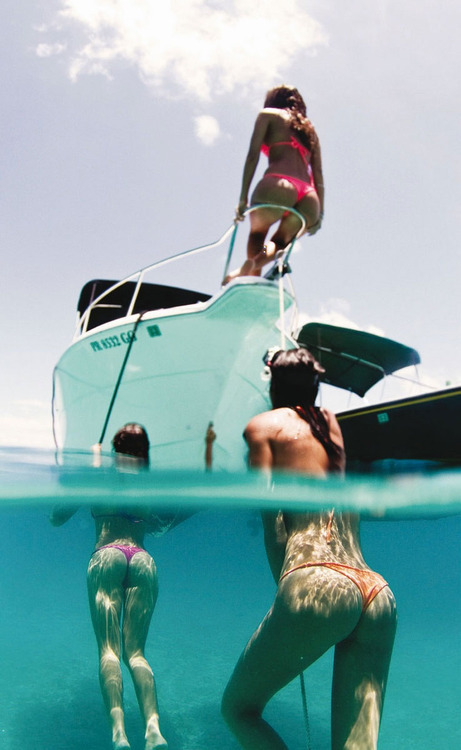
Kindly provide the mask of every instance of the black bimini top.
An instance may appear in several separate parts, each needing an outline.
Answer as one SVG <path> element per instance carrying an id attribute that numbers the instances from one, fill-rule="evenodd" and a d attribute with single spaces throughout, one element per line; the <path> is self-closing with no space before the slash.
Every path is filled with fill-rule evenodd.
<path id="1" fill-rule="evenodd" d="M 414 349 L 387 338 L 357 330 L 313 322 L 303 326 L 297 337 L 297 342 L 309 350 L 326 370 L 322 380 L 331 385 L 352 391 L 361 397 L 383 377 L 407 366 L 419 364 L 420 360 L 418 352 Z"/>

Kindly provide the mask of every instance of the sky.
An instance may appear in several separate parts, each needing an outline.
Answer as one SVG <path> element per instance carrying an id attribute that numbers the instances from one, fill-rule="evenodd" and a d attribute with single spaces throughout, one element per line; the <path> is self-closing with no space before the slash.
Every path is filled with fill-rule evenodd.
<path id="1" fill-rule="evenodd" d="M 459 86 L 461 5 L 450 0 L 280 0 L 164 0 L 3 0 L 0 8 L 1 150 L 0 240 L 3 255 L 0 287 L 2 364 L 0 368 L 0 444 L 51 448 L 51 391 L 53 367 L 73 337 L 79 289 L 91 278 L 120 278 L 170 254 L 216 240 L 232 222 L 251 131 L 267 89 L 282 82 L 299 87 L 321 142 L 326 190 L 325 220 L 317 236 L 302 238 L 293 257 L 293 282 L 305 317 L 374 331 L 417 348 L 422 359 L 421 378 L 436 386 L 461 383 L 461 349 L 459 345 L 461 201 L 459 129 L 461 104 Z M 206 280 L 196 273 L 194 288 L 206 288 Z"/>

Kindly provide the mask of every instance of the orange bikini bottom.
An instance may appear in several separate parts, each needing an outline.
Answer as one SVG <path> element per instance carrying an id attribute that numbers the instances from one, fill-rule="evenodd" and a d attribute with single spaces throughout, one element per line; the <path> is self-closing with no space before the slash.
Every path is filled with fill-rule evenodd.
<path id="1" fill-rule="evenodd" d="M 279 579 L 279 583 L 287 576 L 293 572 L 304 568 L 317 567 L 325 567 L 333 570 L 349 578 L 358 588 L 362 596 L 363 605 L 362 608 L 364 612 L 380 591 L 386 587 L 388 587 L 388 583 L 376 572 L 364 569 L 360 569 L 343 564 L 332 562 L 307 562 L 298 565 L 285 572 Z"/>

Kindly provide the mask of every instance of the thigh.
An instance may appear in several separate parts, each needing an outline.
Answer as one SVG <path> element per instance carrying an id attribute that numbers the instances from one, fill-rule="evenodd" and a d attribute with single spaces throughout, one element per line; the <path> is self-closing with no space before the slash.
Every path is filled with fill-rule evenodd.
<path id="1" fill-rule="evenodd" d="M 350 747 L 375 748 L 383 704 L 397 621 L 396 607 L 394 597 L 390 589 L 385 587 L 376 597 L 362 615 L 357 626 L 347 638 L 337 645 L 335 653 L 332 708 L 332 726 L 333 748 L 343 748 L 348 740 Z"/>
<path id="2" fill-rule="evenodd" d="M 100 650 L 104 646 L 110 646 L 118 655 L 120 651 L 120 622 L 123 599 L 123 583 L 127 568 L 126 558 L 120 550 L 111 548 L 99 550 L 90 558 L 87 574 L 87 583 L 90 609 L 93 626 Z"/>
<path id="3" fill-rule="evenodd" d="M 156 567 L 152 557 L 144 551 L 135 554 L 131 559 L 126 580 L 123 627 L 123 636 L 124 648 L 128 653 L 144 649 L 150 623 L 158 595 L 158 583 Z"/>
<path id="4" fill-rule="evenodd" d="M 293 574 L 279 588 L 274 605 L 250 640 L 242 654 L 226 689 L 225 699 L 232 702 L 237 709 L 261 711 L 270 698 L 354 628 L 360 616 L 360 604 L 353 584 L 344 586 L 352 593 L 349 602 L 341 596 L 334 599 L 335 586 L 323 579 L 319 588 L 316 584 L 315 574 L 309 573 Z M 306 598 L 302 592 L 308 587 L 309 594 Z M 328 604 L 318 607 L 318 599 Z M 301 577 L 305 580 L 298 584 Z"/>
<path id="5" fill-rule="evenodd" d="M 313 225 L 318 221 L 320 213 L 320 202 L 316 192 L 312 191 L 303 197 L 295 206 L 296 210 L 305 218 L 308 227 Z"/>
<path id="6" fill-rule="evenodd" d="M 320 210 L 320 204 L 316 193 L 312 192 L 295 204 L 294 207 L 303 217 L 306 223 L 304 232 L 318 221 Z M 294 214 L 289 214 L 283 218 L 272 240 L 277 243 L 286 245 L 296 236 L 300 229 L 300 221 Z"/>
<path id="7" fill-rule="evenodd" d="M 283 206 L 291 207 L 296 203 L 297 192 L 292 184 L 282 178 L 271 177 L 269 176 L 263 178 L 257 185 L 251 197 L 251 207 L 256 204 L 267 203 Z M 251 225 L 253 231 L 260 231 L 266 229 L 281 218 L 283 214 L 283 208 L 277 209 L 271 209 L 267 208 L 251 212 L 250 217 Z"/>

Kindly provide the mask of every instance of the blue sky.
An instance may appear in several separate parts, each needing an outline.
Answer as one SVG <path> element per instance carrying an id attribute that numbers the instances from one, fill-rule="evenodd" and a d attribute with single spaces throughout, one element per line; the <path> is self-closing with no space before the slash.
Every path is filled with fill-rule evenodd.
<path id="1" fill-rule="evenodd" d="M 173 0 L 161 4 L 145 0 L 6 0 L 1 4 L 2 192 L 0 209 L 2 260 L 1 294 L 0 445 L 51 446 L 50 409 L 52 368 L 72 337 L 79 289 L 90 278 L 118 278 L 169 254 L 217 239 L 231 222 L 252 125 L 267 88 L 284 81 L 297 86 L 304 95 L 322 144 L 326 190 L 324 228 L 313 238 L 303 238 L 293 261 L 294 279 L 302 310 L 311 317 L 376 331 L 415 347 L 422 354 L 422 379 L 440 385 L 461 382 L 461 352 L 459 344 L 460 225 L 459 70 L 460 5 L 450 0 L 286 0 L 282 3 L 271 0 Z M 198 273 L 193 286 L 202 288 Z"/>

